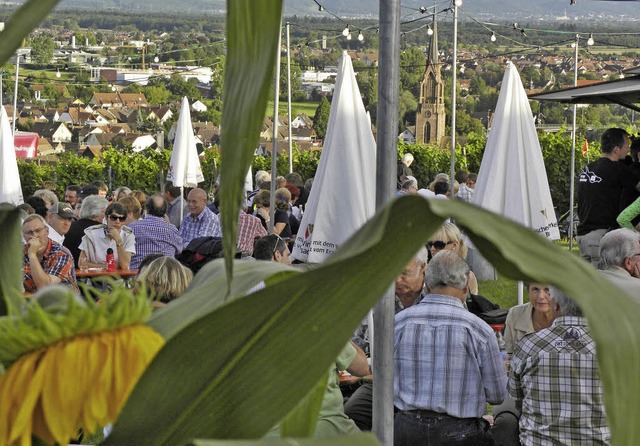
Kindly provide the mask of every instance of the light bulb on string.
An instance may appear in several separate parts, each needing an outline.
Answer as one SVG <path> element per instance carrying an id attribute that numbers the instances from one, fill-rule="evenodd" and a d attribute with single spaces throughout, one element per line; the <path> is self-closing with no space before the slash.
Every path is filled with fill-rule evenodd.
<path id="1" fill-rule="evenodd" d="M 433 35 L 433 30 L 429 24 L 428 26 L 427 33 L 429 36 Z"/>
<path id="2" fill-rule="evenodd" d="M 157 63 L 159 62 L 159 57 L 156 55 L 154 58 L 154 62 Z"/>
<path id="3" fill-rule="evenodd" d="M 454 3 L 456 7 L 460 7 L 462 4 L 462 0 L 454 0 Z"/>
<path id="4" fill-rule="evenodd" d="M 427 10 L 428 8 L 425 6 L 421 6 L 419 9 L 419 10 L 423 15 Z"/>
<path id="5" fill-rule="evenodd" d="M 352 39 L 352 35 L 351 32 L 349 32 L 346 37 L 347 40 L 351 40 Z"/>
<path id="6" fill-rule="evenodd" d="M 318 6 L 318 10 L 321 12 L 325 11 L 324 10 L 323 6 L 319 4 Z"/>
<path id="7" fill-rule="evenodd" d="M 497 38 L 495 34 L 495 32 L 492 32 L 490 39 L 493 43 L 494 42 L 498 39 Z"/>
<path id="8" fill-rule="evenodd" d="M 347 25 L 343 31 L 342 30 L 342 35 L 346 37 L 348 36 L 350 32 L 348 23 Z"/>
<path id="9" fill-rule="evenodd" d="M 359 31 L 358 38 L 357 36 L 358 40 L 358 41 L 362 42 L 364 41 L 364 37 L 361 31 Z"/>
<path id="10" fill-rule="evenodd" d="M 591 46 L 594 45 L 594 41 L 593 36 L 592 34 L 589 34 L 589 37 L 587 41 L 587 45 Z"/>
<path id="11" fill-rule="evenodd" d="M 60 69 L 57 69 L 56 76 L 56 78 L 61 78 L 61 74 L 59 70 Z"/>

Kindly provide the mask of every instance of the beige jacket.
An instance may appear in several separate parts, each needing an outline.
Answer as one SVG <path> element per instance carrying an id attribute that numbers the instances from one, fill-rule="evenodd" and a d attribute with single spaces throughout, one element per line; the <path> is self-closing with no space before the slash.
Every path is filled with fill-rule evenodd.
<path id="1" fill-rule="evenodd" d="M 525 304 L 515 306 L 509 309 L 505 324 L 505 331 L 504 336 L 506 349 L 507 353 L 512 354 L 514 351 L 516 343 L 526 334 L 534 332 L 532 317 L 533 308 L 530 302 Z"/>

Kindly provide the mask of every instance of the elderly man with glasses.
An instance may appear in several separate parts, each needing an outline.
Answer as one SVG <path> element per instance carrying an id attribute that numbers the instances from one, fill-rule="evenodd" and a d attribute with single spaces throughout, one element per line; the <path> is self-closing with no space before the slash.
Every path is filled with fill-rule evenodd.
<path id="1" fill-rule="evenodd" d="M 60 283 L 78 291 L 75 274 L 73 258 L 62 246 L 48 237 L 49 230 L 46 221 L 40 215 L 34 214 L 25 219 L 22 226 L 25 243 L 24 247 L 23 270 L 23 281 L 24 291 L 30 293 L 37 291 L 47 285 Z"/>

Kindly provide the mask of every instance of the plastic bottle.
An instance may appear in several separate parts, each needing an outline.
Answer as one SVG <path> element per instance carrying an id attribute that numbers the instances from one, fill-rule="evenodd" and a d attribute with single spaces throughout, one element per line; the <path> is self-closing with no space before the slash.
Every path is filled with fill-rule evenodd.
<path id="1" fill-rule="evenodd" d="M 106 262 L 107 272 L 111 272 L 115 271 L 115 260 L 113 251 L 112 247 L 107 249 L 106 258 Z"/>

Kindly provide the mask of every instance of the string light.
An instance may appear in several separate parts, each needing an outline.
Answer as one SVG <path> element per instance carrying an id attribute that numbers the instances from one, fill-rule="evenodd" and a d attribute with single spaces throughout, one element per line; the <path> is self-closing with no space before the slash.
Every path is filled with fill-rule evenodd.
<path id="1" fill-rule="evenodd" d="M 518 24 L 519 23 L 515 22 L 513 24 L 513 29 L 516 30 L 518 29 Z"/>
<path id="2" fill-rule="evenodd" d="M 428 8 L 424 6 L 421 6 L 419 9 L 420 13 L 424 14 L 427 10 Z"/>
<path id="3" fill-rule="evenodd" d="M 430 36 L 434 35 L 433 34 L 433 30 L 430 25 L 428 25 L 427 34 Z"/>
<path id="4" fill-rule="evenodd" d="M 342 35 L 346 37 L 350 34 L 349 26 L 347 23 L 347 25 L 343 31 L 342 30 Z"/>
<path id="5" fill-rule="evenodd" d="M 56 78 L 61 78 L 61 74 L 59 70 L 59 68 L 56 73 Z"/>
<path id="6" fill-rule="evenodd" d="M 361 42 L 363 42 L 364 41 L 364 37 L 361 30 L 360 29 L 358 36 L 358 40 Z"/>
<path id="7" fill-rule="evenodd" d="M 526 33 L 524 29 L 521 29 L 521 34 L 525 37 L 527 37 Z"/>
<path id="8" fill-rule="evenodd" d="M 323 13 L 324 9 L 322 5 L 318 5 L 318 9 L 321 13 L 322 11 Z"/>
<path id="9" fill-rule="evenodd" d="M 494 42 L 498 39 L 497 38 L 495 34 L 495 32 L 492 32 L 490 39 L 493 43 Z"/>
<path id="10" fill-rule="evenodd" d="M 587 45 L 591 46 L 594 45 L 593 33 L 592 35 L 590 32 L 589 37 L 587 41 Z"/>
<path id="11" fill-rule="evenodd" d="M 346 37 L 347 40 L 351 40 L 352 39 L 352 35 L 351 32 L 349 32 Z"/>

